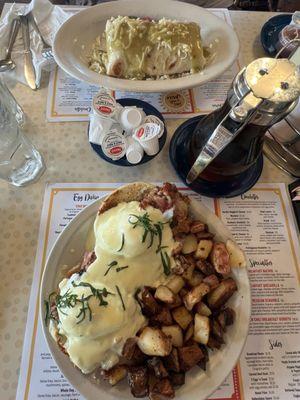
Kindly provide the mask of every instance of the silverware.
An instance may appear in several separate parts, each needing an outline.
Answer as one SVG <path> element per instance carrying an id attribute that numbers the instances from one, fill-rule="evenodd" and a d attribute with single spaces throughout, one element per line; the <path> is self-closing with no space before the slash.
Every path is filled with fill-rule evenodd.
<path id="1" fill-rule="evenodd" d="M 22 33 L 24 45 L 24 72 L 26 80 L 30 88 L 34 90 L 37 89 L 36 80 L 36 76 L 35 69 L 33 63 L 32 55 L 30 47 L 30 41 L 29 28 L 28 17 L 27 15 L 25 16 L 20 16 L 21 21 L 22 25 Z"/>
<path id="2" fill-rule="evenodd" d="M 52 47 L 49 45 L 43 37 L 43 36 L 37 24 L 32 12 L 28 13 L 29 21 L 31 24 L 33 28 L 39 36 L 42 42 L 43 47 L 41 52 L 42 56 L 46 59 L 53 59 Z"/>
<path id="3" fill-rule="evenodd" d="M 18 33 L 20 26 L 20 19 L 18 18 L 14 18 L 16 19 L 13 19 L 10 33 L 9 38 L 6 56 L 4 59 L 0 60 L 0 72 L 2 72 L 14 69 L 16 66 L 15 62 L 12 60 L 11 55 L 14 43 Z"/>

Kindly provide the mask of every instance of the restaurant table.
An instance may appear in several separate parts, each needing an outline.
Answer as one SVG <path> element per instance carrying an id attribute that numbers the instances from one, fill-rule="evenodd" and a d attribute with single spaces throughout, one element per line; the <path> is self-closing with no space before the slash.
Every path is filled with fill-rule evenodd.
<path id="1" fill-rule="evenodd" d="M 128 168 L 113 166 L 100 159 L 92 150 L 87 139 L 87 122 L 47 123 L 46 118 L 46 107 L 48 76 L 44 76 L 40 89 L 34 92 L 28 87 L 18 85 L 11 90 L 26 113 L 27 121 L 25 132 L 43 155 L 47 169 L 37 183 L 23 188 L 16 188 L 3 181 L 0 182 L 0 292 L 0 400 L 15 400 L 23 340 L 26 323 L 29 298 L 31 288 L 39 225 L 46 182 L 92 182 L 177 181 L 178 179 L 171 165 L 168 154 L 169 141 L 175 129 L 183 120 L 167 120 L 168 139 L 162 152 L 152 161 L 144 165 Z M 260 42 L 261 25 L 275 13 L 261 12 L 230 11 L 232 22 L 240 41 L 243 61 L 246 65 L 254 59 L 264 55 Z M 263 171 L 259 182 L 279 182 L 290 183 L 292 179 L 272 164 L 265 157 Z"/>

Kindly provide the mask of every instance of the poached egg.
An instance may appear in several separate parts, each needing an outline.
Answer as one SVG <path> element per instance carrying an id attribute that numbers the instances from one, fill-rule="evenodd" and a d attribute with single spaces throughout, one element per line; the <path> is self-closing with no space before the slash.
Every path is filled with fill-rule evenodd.
<path id="1" fill-rule="evenodd" d="M 66 341 L 64 346 L 72 362 L 84 373 L 90 373 L 98 367 L 109 369 L 118 362 L 125 342 L 129 337 L 134 337 L 138 330 L 147 323 L 135 298 L 136 291 L 143 286 L 149 286 L 156 287 L 166 282 L 167 277 L 161 257 L 168 259 L 170 270 L 174 264 L 172 253 L 175 243 L 168 219 L 160 210 L 149 206 L 143 210 L 137 201 L 127 203 L 121 203 L 97 216 L 94 223 L 94 231 L 96 260 L 89 266 L 85 273 L 72 275 L 69 279 L 63 279 L 59 285 L 61 298 L 79 299 L 69 306 L 62 302 L 57 307 L 59 318 L 58 333 L 64 337 Z M 151 229 L 157 232 L 151 235 Z"/>

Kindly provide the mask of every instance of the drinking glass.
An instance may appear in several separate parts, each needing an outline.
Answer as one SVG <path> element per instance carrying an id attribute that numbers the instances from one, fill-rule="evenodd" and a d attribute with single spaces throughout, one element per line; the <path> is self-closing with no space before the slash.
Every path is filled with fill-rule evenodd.
<path id="1" fill-rule="evenodd" d="M 24 186 L 37 180 L 44 171 L 45 167 L 42 157 L 26 136 L 22 133 L 21 128 L 24 122 L 24 113 L 0 77 L 0 178 L 3 179 L 16 186 Z"/>

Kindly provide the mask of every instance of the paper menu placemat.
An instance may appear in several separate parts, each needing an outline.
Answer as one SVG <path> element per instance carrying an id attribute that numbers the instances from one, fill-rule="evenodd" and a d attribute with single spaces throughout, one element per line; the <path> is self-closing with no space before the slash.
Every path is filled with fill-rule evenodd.
<path id="1" fill-rule="evenodd" d="M 206 206 L 218 214 L 232 231 L 236 239 L 245 250 L 249 258 L 249 274 L 251 282 L 253 302 L 249 336 L 244 350 L 237 366 L 222 385 L 210 398 L 218 400 L 268 400 L 294 399 L 299 393 L 299 374 L 300 352 L 299 335 L 300 331 L 299 260 L 299 243 L 285 186 L 281 184 L 258 184 L 246 194 L 232 199 L 215 200 L 207 198 L 201 198 Z M 46 190 L 42 215 L 36 260 L 20 371 L 17 400 L 31 400 L 47 398 L 82 400 L 83 398 L 70 386 L 53 361 L 43 337 L 41 323 L 39 319 L 39 286 L 47 255 L 58 235 L 72 218 L 89 203 L 113 190 L 118 184 L 64 184 L 49 185 Z M 186 193 L 198 197 L 184 187 Z"/>
<path id="2" fill-rule="evenodd" d="M 240 69 L 241 64 L 241 60 L 238 59 L 223 75 L 197 88 L 166 93 L 145 93 L 123 92 L 112 92 L 116 98 L 132 97 L 148 102 L 158 109 L 167 118 L 178 118 L 189 117 L 201 114 L 206 114 L 216 109 L 224 102 L 227 92 L 234 77 Z M 88 115 L 91 111 L 91 104 L 93 95 L 97 93 L 99 89 L 98 87 L 81 82 L 73 78 L 57 67 L 50 75 L 47 103 L 47 119 L 49 122 L 76 121 L 88 121 Z M 210 11 L 225 21 L 232 26 L 230 15 L 228 9 L 210 9 Z"/>

